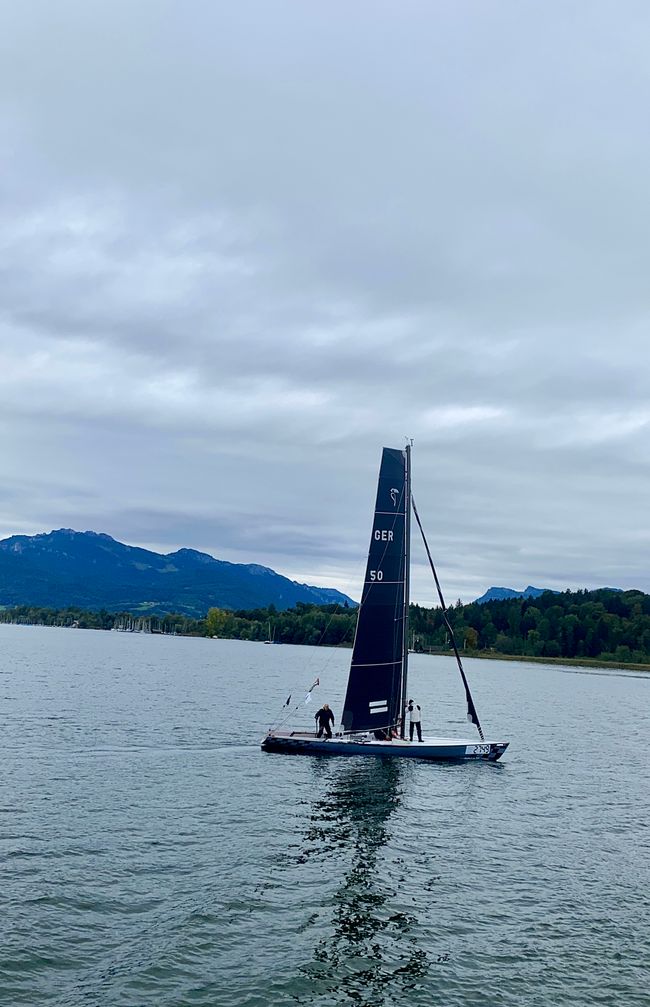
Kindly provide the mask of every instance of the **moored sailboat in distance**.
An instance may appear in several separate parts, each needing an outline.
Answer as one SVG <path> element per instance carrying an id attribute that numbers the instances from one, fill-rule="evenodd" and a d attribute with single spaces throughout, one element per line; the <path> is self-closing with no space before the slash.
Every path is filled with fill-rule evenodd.
<path id="1" fill-rule="evenodd" d="M 279 644 L 282 642 L 278 639 L 276 639 L 276 634 L 275 627 L 272 628 L 271 622 L 269 619 L 268 626 L 268 636 L 264 643 L 267 644 Z"/>
<path id="2" fill-rule="evenodd" d="M 411 492 L 411 445 L 403 449 L 383 448 L 369 552 L 341 723 L 342 730 L 330 739 L 320 739 L 305 731 L 270 730 L 262 743 L 262 749 L 269 752 L 339 755 L 360 755 L 412 757 L 431 760 L 468 759 L 499 760 L 509 743 L 485 740 L 445 609 L 444 600 Z M 422 535 L 465 690 L 468 718 L 476 727 L 480 739 L 426 737 L 420 742 L 408 741 L 405 736 L 408 663 L 408 631 L 411 510 L 415 516 Z"/>

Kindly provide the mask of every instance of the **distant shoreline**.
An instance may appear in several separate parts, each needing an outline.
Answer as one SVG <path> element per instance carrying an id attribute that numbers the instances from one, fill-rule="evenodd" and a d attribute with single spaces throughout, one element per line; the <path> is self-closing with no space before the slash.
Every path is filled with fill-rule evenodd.
<path id="1" fill-rule="evenodd" d="M 650 664 L 617 662 L 583 658 L 569 658 L 503 654 L 494 652 L 478 651 L 474 652 L 464 651 L 462 657 L 476 659 L 495 660 L 535 664 L 554 665 L 591 668 L 612 668 L 626 670 L 634 670 L 644 672 L 650 672 Z M 453 658 L 455 654 L 451 651 L 424 651 L 425 656 L 444 656 Z"/>
<path id="2" fill-rule="evenodd" d="M 551 657 L 507 654 L 496 652 L 464 650 L 462 654 L 462 658 L 560 666 L 564 666 L 589 669 L 590 668 L 615 669 L 650 673 L 650 664 L 603 661 L 595 659 Z M 239 640 L 239 642 L 256 643 L 263 643 L 267 641 L 253 640 L 241 640 L 236 637 L 211 637 L 204 634 L 179 632 L 174 634 L 146 633 L 142 635 L 173 635 L 191 639 Z M 42 623 L 14 622 L 4 622 L 0 619 L 0 624 L 21 626 L 27 628 L 38 628 L 87 629 L 91 631 L 108 631 L 97 627 L 53 626 Z M 424 650 L 419 652 L 411 652 L 411 656 L 429 656 L 454 658 L 454 652 L 450 650 Z M 347 643 L 324 645 L 337 649 L 351 649 L 351 644 Z M 291 642 L 288 646 L 315 646 L 311 644 Z"/>

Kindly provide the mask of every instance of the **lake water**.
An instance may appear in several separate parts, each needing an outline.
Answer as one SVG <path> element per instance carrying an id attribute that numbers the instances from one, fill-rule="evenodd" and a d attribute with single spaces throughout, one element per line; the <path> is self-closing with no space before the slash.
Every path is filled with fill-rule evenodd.
<path id="1" fill-rule="evenodd" d="M 650 676 L 471 660 L 466 667 L 486 735 L 512 742 L 501 763 L 452 765 L 262 754 L 258 743 L 291 691 L 294 704 L 320 676 L 314 697 L 340 713 L 350 651 L 0 625 L 1 794 L 0 799 L 0 1004 L 144 1007 L 308 1005 L 438 1005 L 442 1007 L 648 1005 L 650 853 Z M 409 691 L 423 707 L 425 733 L 468 734 L 458 673 L 448 658 L 413 656 Z M 315 706 L 300 706 L 308 723 Z"/>

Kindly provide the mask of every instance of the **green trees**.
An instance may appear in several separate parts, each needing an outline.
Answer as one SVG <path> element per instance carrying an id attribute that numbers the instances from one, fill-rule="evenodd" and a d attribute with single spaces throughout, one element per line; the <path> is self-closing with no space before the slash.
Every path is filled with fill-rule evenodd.
<path id="1" fill-rule="evenodd" d="M 487 651 L 511 656 L 586 659 L 650 664 L 650 597 L 638 591 L 621 592 L 602 588 L 592 592 L 583 591 L 558 593 L 546 592 L 538 598 L 506 600 L 452 607 L 446 612 L 458 645 L 475 654 Z M 451 647 L 441 609 L 425 609 L 411 606 L 411 628 L 417 637 L 421 648 L 426 651 L 448 651 Z"/>
<path id="2" fill-rule="evenodd" d="M 233 612 L 217 609 L 210 609 L 206 618 L 206 635 L 265 642 L 269 638 L 278 643 L 336 646 L 352 642 L 356 621 L 356 609 L 342 608 L 337 605 L 313 605 L 299 602 L 295 608 L 278 612 L 274 606 L 249 611 L 241 610 Z"/>
<path id="3" fill-rule="evenodd" d="M 545 593 L 534 599 L 511 599 L 453 606 L 446 613 L 459 648 L 470 654 L 490 653 L 537 658 L 598 659 L 612 662 L 650 664 L 650 597 L 638 591 L 618 592 L 606 589 L 590 592 Z M 0 610 L 0 621 L 85 628 L 129 630 L 263 641 L 270 637 L 279 643 L 333 646 L 350 646 L 354 636 L 357 609 L 336 606 L 299 603 L 293 609 L 277 611 L 274 606 L 244 611 L 211 608 L 203 620 L 175 614 L 152 618 L 134 613 L 89 612 L 74 608 L 56 610 L 25 606 Z M 411 605 L 409 643 L 424 652 L 448 652 L 452 647 L 442 610 Z"/>
<path id="4" fill-rule="evenodd" d="M 206 618 L 206 627 L 207 635 L 211 637 L 216 637 L 227 636 L 232 628 L 232 612 L 214 607 L 209 609 Z"/>

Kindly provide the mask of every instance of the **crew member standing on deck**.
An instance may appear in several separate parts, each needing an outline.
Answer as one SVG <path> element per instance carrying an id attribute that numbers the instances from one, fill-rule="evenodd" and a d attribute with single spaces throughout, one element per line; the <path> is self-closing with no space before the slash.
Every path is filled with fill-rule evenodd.
<path id="1" fill-rule="evenodd" d="M 417 728 L 418 741 L 422 743 L 421 720 L 421 709 L 411 698 L 408 703 L 407 711 L 409 718 L 409 740 L 413 741 L 414 728 Z"/>
<path id="2" fill-rule="evenodd" d="M 330 725 L 334 725 L 334 715 L 326 702 L 321 709 L 319 709 L 315 715 L 315 719 L 318 725 L 318 730 L 317 737 L 320 738 L 324 731 L 327 739 L 331 739 L 332 735 L 332 731 Z"/>

